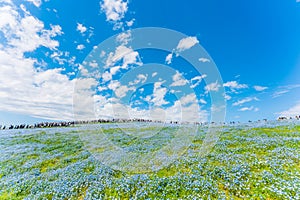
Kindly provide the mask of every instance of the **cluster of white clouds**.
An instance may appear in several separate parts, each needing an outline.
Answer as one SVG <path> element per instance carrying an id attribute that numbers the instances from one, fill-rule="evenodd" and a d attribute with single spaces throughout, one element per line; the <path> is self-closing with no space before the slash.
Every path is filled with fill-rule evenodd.
<path id="1" fill-rule="evenodd" d="M 31 52 L 37 49 L 38 47 L 43 46 L 48 48 L 54 51 L 59 45 L 59 41 L 51 39 L 63 34 L 62 29 L 59 25 L 51 25 L 51 29 L 48 30 L 44 28 L 44 23 L 33 16 L 25 13 L 24 17 L 21 16 L 16 7 L 12 4 L 7 4 L 0 7 L 0 29 L 6 39 L 7 44 L 1 48 L 5 48 L 6 52 L 17 54 L 18 56 L 22 56 L 26 52 Z"/>
<path id="2" fill-rule="evenodd" d="M 246 84 L 241 84 L 236 81 L 229 81 L 225 83 L 224 82 L 223 86 L 228 89 L 224 95 L 224 96 L 227 101 L 231 100 L 235 100 L 232 104 L 233 107 L 238 107 L 237 110 L 242 112 L 249 111 L 258 112 L 260 109 L 251 103 L 260 101 L 260 99 L 254 96 L 245 96 L 243 92 L 240 92 L 246 89 L 250 89 L 252 88 L 256 93 L 254 94 L 262 95 L 262 94 L 271 96 L 271 98 L 278 98 L 289 93 L 293 90 L 299 88 L 300 88 L 299 84 L 288 85 L 284 86 L 280 86 L 274 89 L 270 90 L 270 88 L 265 86 L 258 85 L 250 86 Z M 294 117 L 300 113 L 300 103 L 295 103 L 297 104 L 288 109 L 284 111 L 279 112 L 274 111 L 274 115 L 281 116 Z M 206 90 L 211 90 L 215 89 L 216 91 L 216 84 L 210 84 L 208 89 Z M 249 95 L 249 90 L 244 91 Z M 243 105 L 245 104 L 249 104 L 247 106 Z"/>
<path id="3" fill-rule="evenodd" d="M 242 97 L 243 95 L 242 99 L 237 100 L 232 103 L 232 105 L 233 107 L 238 106 L 241 108 L 236 109 L 239 111 L 252 111 L 256 112 L 260 109 L 252 105 L 248 106 L 241 107 L 246 103 L 250 103 L 254 101 L 258 101 L 260 100 L 256 97 L 248 97 L 244 95 L 244 92 L 248 93 L 249 96 L 249 90 L 245 90 L 253 88 L 255 92 L 261 92 L 265 91 L 270 88 L 264 86 L 256 85 L 255 85 L 252 87 L 246 84 L 242 84 L 235 80 L 233 81 L 229 81 L 224 83 L 223 86 L 226 90 L 227 89 L 224 95 L 224 98 L 228 101 L 238 98 Z"/>
<path id="4" fill-rule="evenodd" d="M 138 52 L 133 50 L 131 47 L 128 47 L 122 43 L 121 45 L 117 47 L 114 51 L 106 53 L 107 52 L 103 52 L 103 56 L 105 59 L 105 65 L 104 67 L 105 71 L 102 75 L 103 84 L 104 83 L 105 83 L 113 80 L 113 76 L 117 74 L 121 69 L 126 70 L 130 69 L 133 66 L 140 66 L 144 63 L 142 63 Z"/>
<path id="5" fill-rule="evenodd" d="M 173 83 L 169 86 L 175 87 L 179 86 L 183 86 L 187 84 L 187 80 L 183 78 L 182 74 L 177 71 L 176 72 L 172 77 L 173 81 Z"/>
<path id="6" fill-rule="evenodd" d="M 135 19 L 132 19 L 128 21 L 124 21 L 125 16 L 128 10 L 128 6 L 129 2 L 128 1 L 118 0 L 102 0 L 100 3 L 101 10 L 105 13 L 106 17 L 106 21 L 110 22 L 114 24 L 114 30 L 121 29 L 119 28 L 124 28 L 124 23 L 127 27 L 131 27 L 134 23 Z"/>
<path id="7" fill-rule="evenodd" d="M 19 9 L 11 1 L 7 1 L 0 6 L 0 30 L 6 42 L 0 45 L 0 110 L 4 111 L 21 113 L 37 117 L 48 119 L 52 119 L 67 120 L 72 119 L 72 94 L 74 81 L 69 80 L 68 76 L 62 74 L 63 68 L 46 69 L 39 67 L 45 63 L 39 63 L 37 58 L 25 57 L 25 53 L 32 52 L 40 47 L 44 47 L 54 51 L 58 51 L 59 43 L 55 38 L 63 34 L 62 28 L 58 25 L 51 25 L 49 29 L 45 29 L 44 23 L 27 12 L 24 5 L 20 6 L 24 9 Z M 41 5 L 41 1 L 31 1 L 37 6 Z"/>
<path id="8" fill-rule="evenodd" d="M 156 77 L 159 73 L 145 74 L 140 74 L 127 85 L 123 85 L 118 81 L 114 80 L 114 76 L 122 69 L 127 71 L 132 66 L 141 66 L 142 63 L 138 52 L 127 45 L 132 38 L 131 32 L 127 31 L 118 35 L 116 41 L 119 45 L 113 52 L 102 52 L 101 57 L 106 57 L 105 70 L 101 77 L 102 81 L 107 85 L 98 86 L 99 92 L 109 89 L 114 92 L 115 97 L 94 95 L 89 91 L 91 87 L 97 85 L 97 81 L 93 79 L 71 79 L 64 73 L 64 69 L 58 66 L 65 63 L 74 64 L 76 58 L 64 59 L 60 57 L 69 57 L 69 53 L 60 51 L 58 38 L 64 34 L 62 28 L 58 25 L 52 25 L 47 29 L 42 21 L 32 15 L 22 3 L 18 9 L 11 0 L 0 0 L 0 31 L 4 38 L 4 43 L 0 44 L 0 110 L 25 114 L 46 119 L 73 120 L 73 110 L 72 106 L 74 97 L 73 90 L 75 84 L 80 92 L 74 96 L 82 101 L 79 109 L 84 109 L 95 104 L 97 108 L 96 116 L 94 111 L 82 116 L 83 118 L 87 116 L 98 117 L 103 115 L 107 118 L 128 116 L 133 117 L 165 120 L 192 121 L 207 121 L 208 113 L 199 107 L 199 103 L 207 104 L 206 100 L 202 99 L 198 100 L 194 94 L 188 94 L 174 102 L 173 106 L 166 108 L 162 107 L 170 103 L 165 98 L 168 91 L 163 85 L 163 81 L 154 82 L 153 94 L 144 98 L 155 107 L 151 109 L 139 109 L 123 104 L 120 100 L 130 92 L 137 91 L 135 85 L 145 83 L 148 77 Z M 117 27 L 121 27 L 125 24 L 130 28 L 136 20 L 123 21 L 128 10 L 128 1 L 120 0 L 104 0 L 100 3 L 101 9 L 105 14 L 107 21 L 114 23 Z M 252 86 L 234 81 L 228 81 L 222 85 L 216 81 L 208 84 L 204 87 L 206 95 L 210 92 L 218 92 L 222 86 L 229 90 L 224 94 L 225 100 L 233 100 L 231 95 L 237 94 L 244 89 L 252 88 L 257 92 L 263 92 L 270 89 L 266 86 L 256 85 Z M 180 40 L 172 53 L 168 54 L 165 60 L 167 64 L 171 64 L 174 57 L 200 43 L 196 37 L 187 37 Z M 182 73 L 177 71 L 172 77 L 172 83 L 168 86 L 173 87 L 184 86 L 189 83 L 192 89 L 198 86 L 207 76 L 206 74 L 200 75 L 188 80 L 184 78 Z M 33 52 L 42 46 L 53 52 L 48 56 L 59 64 L 52 69 L 47 69 L 47 64 L 39 61 L 35 58 L 24 56 L 29 52 Z M 260 109 L 252 105 L 248 106 L 244 104 L 260 101 L 257 97 L 245 97 L 232 103 L 240 111 L 257 111 Z M 300 109 L 299 103 L 289 109 L 278 113 L 285 116 L 299 115 Z M 283 87 L 274 92 L 273 98 L 279 97 L 300 85 Z M 90 28 L 81 23 L 77 23 L 76 30 L 82 35 L 91 34 Z M 26 0 L 39 8 L 42 4 L 42 0 Z M 81 65 L 79 69 L 83 75 L 89 72 Z M 78 44 L 76 48 L 81 51 L 85 48 L 85 44 Z M 199 62 L 212 62 L 207 58 L 199 58 Z M 97 62 L 90 62 L 89 66 L 98 67 Z M 95 101 L 90 101 L 86 96 L 92 96 Z"/>
<path id="9" fill-rule="evenodd" d="M 188 95 L 183 97 L 172 104 L 172 106 L 165 106 L 171 102 L 166 100 L 166 96 L 168 91 L 167 87 L 162 86 L 166 82 L 158 77 L 154 83 L 154 87 L 151 94 L 142 99 L 152 105 L 151 108 L 147 108 L 143 107 L 137 108 L 122 102 L 122 98 L 136 91 L 136 84 L 144 84 L 147 80 L 148 76 L 155 77 L 159 74 L 156 72 L 149 74 L 137 74 L 128 84 L 122 85 L 120 81 L 113 78 L 119 73 L 121 68 L 125 73 L 131 70 L 131 66 L 138 66 L 142 65 L 138 52 L 127 46 L 128 43 L 131 39 L 131 32 L 127 31 L 118 35 L 116 38 L 116 42 L 120 45 L 110 52 L 102 52 L 101 56 L 104 60 L 105 65 L 104 68 L 105 72 L 101 74 L 102 81 L 102 85 L 98 87 L 98 91 L 110 90 L 113 92 L 113 96 L 108 95 L 108 96 L 95 95 L 94 97 L 96 110 L 96 116 L 100 118 L 126 118 L 130 117 L 135 118 L 142 118 L 158 120 L 199 121 L 199 120 L 206 121 L 207 119 L 207 112 L 200 110 L 198 102 L 195 98 L 195 95 Z M 186 85 L 188 81 L 184 79 L 183 75 L 177 71 L 172 77 L 173 82 L 168 87 L 177 87 Z M 93 113 L 85 109 L 89 107 L 86 102 L 91 102 L 79 99 L 82 97 L 75 97 L 84 103 L 83 104 L 75 107 L 82 109 L 79 113 L 85 113 L 81 118 L 92 118 Z M 80 90 L 77 95 L 85 97 L 92 96 L 85 91 Z M 197 84 L 206 76 L 200 76 L 195 78 L 194 82 Z M 81 66 L 81 72 L 85 70 L 83 66 Z M 203 99 L 201 102 L 206 103 Z M 138 91 L 143 92 L 143 89 Z"/>
<path id="10" fill-rule="evenodd" d="M 101 77 L 94 77 L 94 80 L 98 80 L 98 84 L 97 88 L 99 93 L 103 95 L 103 91 L 111 91 L 110 95 L 103 96 L 95 93 L 90 89 L 86 90 L 76 90 L 76 102 L 77 102 L 75 111 L 76 119 L 109 118 L 129 118 L 128 111 L 132 112 L 133 108 L 122 101 L 123 98 L 136 90 L 136 84 L 143 83 L 147 80 L 147 76 L 143 74 L 139 74 L 129 82 L 127 84 L 121 83 L 117 76 L 121 73 L 130 71 L 134 67 L 141 66 L 142 63 L 138 52 L 133 50 L 128 44 L 131 39 L 131 31 L 127 31 L 119 34 L 116 38 L 115 43 L 119 45 L 109 52 L 101 51 L 100 57 L 104 63 L 103 72 L 99 73 Z M 123 14 L 117 7 L 119 6 L 127 6 L 127 2 L 117 1 L 103 1 L 102 8 L 107 14 L 107 21 L 118 21 L 122 19 L 125 12 Z M 80 64 L 80 70 L 82 77 L 87 77 L 91 76 L 90 72 L 87 68 L 99 68 L 97 60 L 87 63 Z M 78 25 L 77 29 L 84 31 L 83 25 Z M 91 105 L 94 105 L 95 109 L 91 109 Z M 85 102 L 82 98 L 88 98 Z M 113 8 L 111 6 L 118 6 Z M 92 101 L 88 99 L 95 99 Z M 136 110 L 137 114 L 138 110 Z"/>
<path id="11" fill-rule="evenodd" d="M 116 39 L 117 41 L 118 42 L 122 45 L 127 45 L 128 43 L 131 39 L 132 35 L 131 36 L 131 32 L 129 29 L 128 31 L 120 33 L 120 35 L 119 33 Z"/>
<path id="12" fill-rule="evenodd" d="M 128 3 L 127 1 L 119 0 L 103 0 L 101 3 L 101 9 L 105 12 L 106 16 L 106 20 L 108 21 L 112 21 L 114 22 L 119 21 L 123 19 L 128 9 Z"/>
<path id="13" fill-rule="evenodd" d="M 130 32 L 125 32 L 116 37 L 116 40 L 120 45 L 115 48 L 112 52 L 105 52 L 101 53 L 104 60 L 105 65 L 104 67 L 105 71 L 102 75 L 102 85 L 98 87 L 99 91 L 110 90 L 113 92 L 114 96 L 105 96 L 97 97 L 98 100 L 101 99 L 101 101 L 97 101 L 96 106 L 96 116 L 103 118 L 126 118 L 130 117 L 135 118 L 141 118 L 159 120 L 195 121 L 207 121 L 208 113 L 204 110 L 200 110 L 199 103 L 204 104 L 208 103 L 203 99 L 198 101 L 194 94 L 185 95 L 175 102 L 170 102 L 166 97 L 169 87 L 177 87 L 184 86 L 191 81 L 185 79 L 181 73 L 177 71 L 173 74 L 171 83 L 167 86 L 163 86 L 166 82 L 165 77 L 159 77 L 157 72 L 143 74 L 139 73 L 126 84 L 121 84 L 120 80 L 114 79 L 114 75 L 121 73 L 119 69 L 124 69 L 123 73 L 130 72 L 131 69 L 129 65 L 139 66 L 143 64 L 138 58 L 140 54 L 127 46 L 127 41 L 132 39 Z M 153 91 L 142 100 L 151 105 L 149 108 L 143 107 L 134 107 L 130 104 L 123 103 L 121 99 L 137 91 L 136 85 L 140 84 L 144 85 L 149 77 L 155 78 L 156 81 L 153 82 Z M 193 77 L 193 84 L 197 86 L 206 75 Z M 144 90 L 139 89 L 140 94 L 144 92 Z M 140 102 L 134 101 L 135 105 Z M 88 106 L 81 106 L 83 109 Z"/>
<path id="14" fill-rule="evenodd" d="M 258 101 L 260 100 L 256 97 L 247 97 L 243 99 L 237 101 L 232 104 L 234 106 L 242 106 L 246 103 L 249 103 L 253 101 Z M 237 110 L 240 111 L 252 111 L 256 112 L 259 111 L 259 108 L 252 106 L 244 106 L 246 107 L 242 107 Z"/>
<path id="15" fill-rule="evenodd" d="M 105 71 L 101 76 L 103 85 L 97 88 L 102 91 L 108 89 L 113 90 L 116 98 L 113 99 L 113 103 L 109 101 L 113 98 L 108 97 L 108 96 L 100 98 L 102 102 L 106 102 L 106 105 L 100 105 L 98 109 L 107 116 L 110 116 L 106 113 L 114 114 L 108 111 L 104 111 L 103 109 L 110 109 L 121 111 L 116 117 L 126 116 L 130 113 L 136 116 L 138 115 L 143 118 L 150 113 L 152 117 L 157 118 L 168 115 L 167 113 L 172 113 L 173 119 L 175 115 L 177 119 L 182 118 L 178 116 L 182 114 L 182 110 L 187 110 L 192 121 L 199 119 L 198 112 L 199 108 L 195 109 L 196 104 L 198 107 L 198 102 L 188 103 L 191 99 L 195 100 L 195 96 L 186 96 L 174 103 L 174 105 L 168 108 L 162 108 L 169 103 L 165 98 L 168 91 L 167 88 L 162 86 L 165 81 L 158 81 L 154 83 L 154 87 L 151 95 L 149 95 L 144 99 L 155 106 L 150 110 L 146 110 L 133 108 L 128 105 L 122 104 L 120 100 L 127 95 L 129 91 L 136 91 L 135 85 L 146 82 L 148 74 L 138 74 L 137 77 L 126 85 L 122 85 L 118 80 L 114 80 L 114 75 L 117 75 L 121 69 L 126 70 L 130 70 L 130 66 L 140 66 L 142 63 L 139 57 L 139 53 L 128 46 L 128 42 L 132 39 L 131 32 L 127 31 L 120 34 L 116 37 L 116 42 L 120 44 L 113 52 L 103 52 L 102 57 L 106 58 L 104 67 Z M 118 0 L 103 0 L 100 4 L 102 10 L 106 15 L 106 20 L 113 23 L 117 28 L 122 27 L 124 23 L 123 20 L 128 9 L 128 1 Z M 189 37 L 181 39 L 173 53 L 169 55 L 166 61 L 170 64 L 174 53 L 178 56 L 179 53 L 191 48 L 199 42 L 196 37 Z M 177 71 L 172 77 L 173 83 L 170 84 L 170 87 L 176 87 L 183 86 L 190 82 L 192 87 L 196 87 L 206 75 L 195 77 L 190 81 L 184 79 L 183 75 Z M 83 33 L 86 31 L 85 27 L 81 24 L 78 23 L 77 30 Z M 133 19 L 126 22 L 127 27 L 131 27 L 135 20 Z M 204 122 L 207 116 L 207 112 L 203 112 L 202 118 Z M 207 59 L 203 58 L 198 60 L 202 62 L 211 62 Z M 158 75 L 157 73 L 153 73 L 152 78 Z M 191 114 L 196 111 L 196 116 Z M 204 104 L 206 100 L 200 101 Z M 84 71 L 83 66 L 80 71 Z"/>
<path id="16" fill-rule="evenodd" d="M 85 25 L 81 23 L 77 23 L 76 30 L 76 31 L 80 33 L 81 36 L 85 39 L 84 43 L 90 43 L 90 39 L 94 34 L 93 30 L 95 29 L 92 27 L 88 27 Z M 77 50 L 81 51 L 86 48 L 85 44 L 78 44 L 76 48 Z M 77 43 L 76 41 L 75 43 Z"/>
<path id="17" fill-rule="evenodd" d="M 105 97 L 98 97 L 98 102 L 96 114 L 99 118 L 113 118 L 111 117 L 120 118 L 140 118 L 165 121 L 198 122 L 200 121 L 203 122 L 207 121 L 208 115 L 207 111 L 201 109 L 199 106 L 195 95 L 191 94 L 184 96 L 180 99 L 174 102 L 172 106 L 165 108 L 160 106 L 167 103 L 163 98 L 166 92 L 166 88 L 161 87 L 161 83 L 159 82 L 155 84 L 154 90 L 152 97 L 149 97 L 148 100 L 156 105 L 148 109 L 144 108 L 140 108 L 132 107 L 129 105 L 123 104 L 116 100 L 112 100 L 115 102 L 112 102 Z"/>
<path id="18" fill-rule="evenodd" d="M 248 88 L 248 85 L 244 84 L 240 84 L 236 81 L 230 81 L 223 84 L 223 85 L 226 89 L 226 87 L 230 89 L 231 91 L 235 91 L 239 89 L 243 89 Z"/>
<path id="19" fill-rule="evenodd" d="M 148 108 L 142 107 L 133 107 L 130 105 L 125 104 L 120 100 L 125 96 L 121 95 L 117 95 L 114 97 L 101 96 L 97 95 L 95 96 L 97 109 L 96 112 L 96 116 L 100 118 L 140 118 L 156 120 L 169 121 L 187 121 L 191 122 L 198 121 L 207 121 L 208 116 L 207 111 L 201 109 L 196 98 L 195 94 L 190 94 L 182 96 L 180 99 L 175 101 L 172 106 L 163 107 L 171 102 L 165 99 L 166 95 L 168 91 L 167 87 L 162 86 L 166 81 L 156 81 L 154 85 L 152 93 L 144 98 L 142 99 L 152 105 Z M 113 80 L 108 87 L 113 90 L 114 90 L 116 95 L 118 89 L 123 87 L 124 94 L 124 95 L 128 95 L 127 91 L 129 88 L 124 88 L 126 86 L 122 86 L 118 80 Z M 136 79 L 145 83 L 147 75 L 142 74 L 138 74 Z M 136 90 L 134 86 L 131 86 L 132 90 Z M 145 90 L 139 90 L 141 93 Z M 86 108 L 86 105 L 81 107 Z"/>

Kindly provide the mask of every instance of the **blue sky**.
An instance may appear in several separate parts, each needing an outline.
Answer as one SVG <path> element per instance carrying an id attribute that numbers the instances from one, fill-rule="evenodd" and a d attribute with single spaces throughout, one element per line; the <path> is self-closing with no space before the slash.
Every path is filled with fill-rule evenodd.
<path id="1" fill-rule="evenodd" d="M 198 0 L 184 1 L 151 1 L 93 0 L 87 1 L 29 0 L 25 1 L 9 0 L 0 0 L 0 124 L 21 123 L 32 123 L 37 121 L 60 120 L 74 120 L 74 90 L 78 92 L 78 85 L 86 87 L 79 89 L 95 93 L 81 93 L 75 101 L 80 102 L 77 108 L 84 113 L 92 112 L 86 118 L 101 117 L 142 117 L 155 119 L 205 121 L 210 119 L 212 104 L 210 92 L 226 91 L 226 121 L 243 121 L 263 119 L 275 119 L 279 116 L 291 116 L 300 115 L 300 38 L 300 3 L 295 0 L 277 1 L 207 1 Z M 161 27 L 184 33 L 186 37 L 178 40 L 171 52 L 151 49 L 137 50 L 131 48 L 130 43 L 134 38 L 133 29 L 144 27 Z M 202 52 L 208 60 L 202 60 L 203 66 L 216 67 L 220 73 L 223 82 L 206 82 L 211 75 L 200 74 L 187 62 L 181 58 L 181 53 L 190 53 L 200 44 L 208 54 Z M 100 68 L 101 74 L 98 78 L 83 75 L 86 65 L 85 61 L 94 52 L 103 53 L 102 57 L 96 59 L 96 66 Z M 110 52 L 99 48 L 101 43 L 113 35 L 120 36 L 118 46 L 113 46 Z M 121 79 L 132 72 L 136 77 L 130 75 L 131 82 L 122 83 Z M 126 53 L 121 59 L 114 60 L 111 58 L 121 52 Z M 150 62 L 158 65 L 148 66 Z M 85 110 L 88 106 L 92 110 Z M 92 98 L 87 100 L 87 96 Z"/>

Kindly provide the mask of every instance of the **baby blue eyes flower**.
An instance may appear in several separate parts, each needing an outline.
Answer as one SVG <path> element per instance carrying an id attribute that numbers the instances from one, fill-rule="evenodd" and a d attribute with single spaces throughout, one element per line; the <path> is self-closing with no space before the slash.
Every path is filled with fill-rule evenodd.
<path id="1" fill-rule="evenodd" d="M 201 146 L 202 133 L 196 136 L 194 142 L 186 153 L 173 163 L 160 171 L 149 173 L 131 174 L 114 170 L 104 165 L 95 159 L 91 153 L 84 148 L 77 134 L 68 129 L 49 129 L 45 132 L 34 130 L 28 130 L 24 133 L 0 131 L 0 199 L 132 199 L 225 199 L 232 198 L 255 199 L 299 199 L 300 178 L 299 165 L 300 156 L 299 149 L 300 126 L 274 126 L 270 127 L 251 128 L 231 127 L 224 133 L 211 153 L 206 157 L 198 157 L 197 152 Z M 144 146 L 137 141 L 129 141 L 123 146 L 129 151 L 138 150 L 142 152 L 155 150 L 160 140 L 149 141 Z M 120 133 L 115 133 L 118 138 Z"/>

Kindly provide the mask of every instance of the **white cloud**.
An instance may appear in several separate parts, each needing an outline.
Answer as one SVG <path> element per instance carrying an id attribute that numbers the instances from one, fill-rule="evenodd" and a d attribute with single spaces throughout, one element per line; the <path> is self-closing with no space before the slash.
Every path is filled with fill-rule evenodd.
<path id="1" fill-rule="evenodd" d="M 239 111 L 243 112 L 248 111 L 252 111 L 256 112 L 259 111 L 259 108 L 257 108 L 253 106 L 249 107 L 243 107 L 238 110 Z"/>
<path id="2" fill-rule="evenodd" d="M 131 90 L 133 91 L 137 89 L 134 87 L 130 87 L 125 85 L 121 85 L 121 83 L 117 80 L 112 80 L 112 78 L 111 73 L 107 72 L 105 72 L 102 76 L 105 82 L 110 81 L 108 84 L 107 88 L 106 87 L 103 87 L 103 85 L 100 89 L 108 89 L 113 90 L 117 98 L 117 100 L 126 96 L 127 92 Z"/>
<path id="3" fill-rule="evenodd" d="M 182 52 L 191 48 L 195 45 L 199 43 L 198 39 L 195 37 L 187 37 L 182 39 L 181 39 L 178 44 L 176 48 L 177 49 L 173 49 L 173 52 L 167 55 L 165 59 L 165 61 L 167 64 L 171 64 L 172 62 L 173 57 L 173 53 L 176 53 L 176 57 L 178 57 L 180 52 Z"/>
<path id="4" fill-rule="evenodd" d="M 199 103 L 203 104 L 207 104 L 207 101 L 203 99 L 199 99 Z"/>
<path id="5" fill-rule="evenodd" d="M 98 61 L 94 60 L 90 62 L 89 61 L 89 66 L 93 68 L 95 68 L 99 67 L 97 62 Z"/>
<path id="6" fill-rule="evenodd" d="M 211 61 L 207 58 L 199 58 L 199 61 L 204 63 L 209 62 Z"/>
<path id="7" fill-rule="evenodd" d="M 52 58 L 53 62 L 55 62 L 59 64 L 60 65 L 68 64 L 69 66 L 73 66 L 77 65 L 75 63 L 76 57 L 74 56 L 71 57 L 69 52 L 65 52 L 58 50 L 54 51 L 51 55 L 50 53 L 50 58 Z"/>
<path id="8" fill-rule="evenodd" d="M 143 64 L 140 62 L 139 61 L 139 53 L 137 51 L 133 51 L 127 54 L 123 57 L 123 63 L 122 68 L 124 69 L 128 69 L 129 65 L 139 65 L 139 66 Z"/>
<path id="9" fill-rule="evenodd" d="M 175 75 L 173 75 L 172 80 L 173 78 L 173 82 L 170 86 L 176 87 L 177 86 L 183 86 L 187 84 L 187 80 L 185 79 L 184 78 L 181 73 L 180 74 L 177 70 Z"/>
<path id="10" fill-rule="evenodd" d="M 128 1 L 116 0 L 103 0 L 101 4 L 100 2 L 101 10 L 105 12 L 106 16 L 106 20 L 109 21 L 115 22 L 119 21 L 124 18 L 124 16 L 128 9 Z"/>
<path id="11" fill-rule="evenodd" d="M 112 74 L 109 72 L 107 71 L 102 74 L 102 78 L 104 82 L 108 82 L 108 81 L 112 80 Z"/>
<path id="12" fill-rule="evenodd" d="M 40 0 L 25 0 L 32 3 L 37 7 L 40 7 L 42 3 L 42 1 Z"/>
<path id="13" fill-rule="evenodd" d="M 111 67 L 110 70 L 111 75 L 114 75 L 120 70 L 121 66 L 113 66 L 115 67 Z"/>
<path id="14" fill-rule="evenodd" d="M 119 86 L 120 88 L 120 84 L 121 85 L 119 81 L 115 80 L 114 80 L 110 82 L 108 86 L 109 89 L 114 90 L 116 90 Z"/>
<path id="15" fill-rule="evenodd" d="M 83 65 L 79 64 L 78 69 L 80 73 L 81 76 L 86 77 L 89 75 L 89 72 Z"/>
<path id="16" fill-rule="evenodd" d="M 133 19 L 131 20 L 126 22 L 126 25 L 129 27 L 133 26 L 135 19 Z"/>
<path id="17" fill-rule="evenodd" d="M 186 105 L 193 103 L 197 103 L 197 99 L 195 94 L 191 93 L 193 94 L 190 94 L 183 96 L 180 100 L 181 105 L 185 106 Z"/>
<path id="18" fill-rule="evenodd" d="M 180 52 L 187 50 L 191 48 L 195 45 L 199 43 L 198 39 L 195 37 L 186 37 L 188 38 L 181 39 L 178 44 L 176 48 L 177 51 Z"/>
<path id="19" fill-rule="evenodd" d="M 260 86 L 257 85 L 253 87 L 256 91 L 263 91 L 267 89 L 268 89 L 268 87 Z"/>
<path id="20" fill-rule="evenodd" d="M 291 85 L 279 86 L 277 90 L 278 91 L 276 91 L 272 94 L 272 98 L 276 98 L 282 96 L 282 95 L 287 93 L 294 89 L 300 88 L 300 84 L 293 84 Z"/>
<path id="21" fill-rule="evenodd" d="M 254 110 L 254 107 L 252 106 L 250 107 L 244 107 L 239 109 L 239 111 L 250 111 Z"/>
<path id="22" fill-rule="evenodd" d="M 225 100 L 229 101 L 229 99 L 230 101 L 232 97 L 230 95 L 226 94 L 224 96 Z"/>
<path id="23" fill-rule="evenodd" d="M 204 74 L 200 76 L 197 76 L 191 79 L 190 82 L 191 86 L 189 87 L 193 88 L 197 87 L 201 82 L 203 79 L 207 77 L 207 76 L 208 75 Z"/>
<path id="24" fill-rule="evenodd" d="M 151 101 L 154 105 L 159 107 L 160 106 L 168 104 L 168 103 L 164 98 L 167 92 L 167 88 L 163 87 L 161 87 L 162 83 L 163 82 L 155 82 L 154 85 L 153 93 L 153 97 L 152 97 Z"/>
<path id="25" fill-rule="evenodd" d="M 130 31 L 123 32 L 118 35 L 116 39 L 117 41 L 118 42 L 122 44 L 123 45 L 127 45 L 128 43 L 131 39 L 131 31 L 129 30 Z"/>
<path id="26" fill-rule="evenodd" d="M 152 72 L 152 77 L 154 77 L 159 73 L 155 72 L 153 74 Z"/>
<path id="27" fill-rule="evenodd" d="M 260 100 L 256 97 L 247 97 L 243 99 L 233 103 L 233 106 L 239 106 L 245 104 L 243 103 L 247 103 L 253 101 L 258 101 Z"/>
<path id="28" fill-rule="evenodd" d="M 279 116 L 292 117 L 299 116 L 300 114 L 300 102 L 296 103 L 295 105 L 288 109 L 277 114 L 281 115 Z"/>
<path id="29" fill-rule="evenodd" d="M 129 85 L 135 85 L 141 83 L 142 83 L 142 84 L 146 82 L 147 78 L 147 75 L 142 74 L 138 74 L 135 80 L 131 82 L 129 82 Z"/>
<path id="30" fill-rule="evenodd" d="M 123 59 L 123 64 L 121 67 L 121 68 L 126 69 L 128 69 L 129 65 L 142 65 L 139 58 L 139 54 L 137 51 L 133 51 L 133 49 L 131 48 L 129 48 L 123 45 L 121 45 L 116 48 L 115 52 L 110 52 L 106 60 L 106 64 L 104 67 L 104 68 L 108 68 L 114 66 L 116 62 L 117 62 Z"/>
<path id="31" fill-rule="evenodd" d="M 98 86 L 97 89 L 99 92 L 109 89 L 105 86 Z"/>
<path id="32" fill-rule="evenodd" d="M 126 96 L 127 92 L 131 90 L 133 91 L 137 88 L 133 87 L 129 87 L 125 85 L 121 85 L 123 86 L 120 86 L 114 91 L 116 95 L 118 98 L 122 98 Z"/>
<path id="33" fill-rule="evenodd" d="M 168 54 L 165 60 L 165 61 L 167 64 L 171 64 L 173 56 L 173 53 L 169 53 L 171 54 Z"/>
<path id="34" fill-rule="evenodd" d="M 80 32 L 82 34 L 86 32 L 87 30 L 87 29 L 83 24 L 77 23 L 77 29 L 76 30 Z"/>
<path id="35" fill-rule="evenodd" d="M 140 88 L 139 91 L 141 93 L 143 93 L 145 89 L 144 88 Z"/>
<path id="36" fill-rule="evenodd" d="M 282 95 L 287 93 L 291 91 L 286 89 L 285 90 L 277 91 L 272 94 L 272 98 L 276 98 L 282 96 Z"/>
<path id="37" fill-rule="evenodd" d="M 278 88 L 283 88 L 291 90 L 291 89 L 295 89 L 300 87 L 300 84 L 292 84 L 290 85 L 281 86 Z"/>
<path id="38" fill-rule="evenodd" d="M 220 83 L 219 85 L 217 81 L 213 83 L 211 83 L 205 86 L 206 93 L 213 91 L 215 92 L 219 91 L 220 86 L 221 88 Z"/>
<path id="39" fill-rule="evenodd" d="M 224 83 L 223 86 L 226 87 L 230 88 L 230 90 L 234 91 L 238 89 L 243 89 L 248 88 L 248 85 L 244 84 L 240 84 L 236 81 L 231 81 Z"/>
<path id="40" fill-rule="evenodd" d="M 97 81 L 93 78 L 78 78 L 73 81 L 76 81 L 76 91 L 86 91 L 91 89 L 92 87 L 97 85 Z"/>
<path id="41" fill-rule="evenodd" d="M 31 15 L 29 11 L 26 9 L 25 5 L 21 4 L 20 7 L 23 12 L 28 15 Z M 1 1 L 0 0 L 0 2 L 1 2 Z"/>
<path id="42" fill-rule="evenodd" d="M 77 45 L 76 49 L 78 50 L 82 50 L 86 47 L 82 44 L 78 44 L 80 45 Z"/>

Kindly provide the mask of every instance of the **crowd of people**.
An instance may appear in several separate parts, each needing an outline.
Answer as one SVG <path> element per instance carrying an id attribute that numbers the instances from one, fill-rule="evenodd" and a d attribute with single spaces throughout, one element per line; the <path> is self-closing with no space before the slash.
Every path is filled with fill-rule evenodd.
<path id="1" fill-rule="evenodd" d="M 43 122 L 30 125 L 30 124 L 10 125 L 8 126 L 4 125 L 0 125 L 0 130 L 11 129 L 23 129 L 42 128 L 63 127 L 68 127 L 83 124 L 107 123 L 116 123 L 137 122 L 144 122 L 165 123 L 165 122 L 157 120 L 141 119 L 99 119 L 97 120 L 76 121 L 62 122 Z M 279 121 L 290 120 L 297 119 L 295 120 L 300 120 L 300 115 L 298 115 L 294 117 L 296 118 L 290 117 L 279 117 L 277 120 Z M 186 124 L 189 122 L 185 122 L 171 121 L 167 123 L 174 124 Z M 209 124 L 208 122 L 204 123 L 196 122 L 193 124 L 200 125 L 205 125 Z M 241 122 L 230 121 L 228 124 L 232 125 L 240 123 Z M 267 122 L 267 118 L 262 120 L 258 120 L 257 122 Z M 215 124 L 214 122 L 210 122 L 211 124 Z M 247 122 L 252 123 L 250 120 Z"/>
<path id="2" fill-rule="evenodd" d="M 99 119 L 97 120 L 76 121 L 72 121 L 66 122 L 67 121 L 59 122 L 42 122 L 30 125 L 30 124 L 10 125 L 8 126 L 4 125 L 0 125 L 0 130 L 11 129 L 23 129 L 42 128 L 62 127 L 68 127 L 82 124 L 86 124 L 105 123 L 117 123 L 136 122 L 150 122 L 163 123 L 162 121 L 154 120 L 156 121 L 151 120 L 141 119 Z M 176 122 L 172 122 L 170 123 L 174 123 Z"/>

